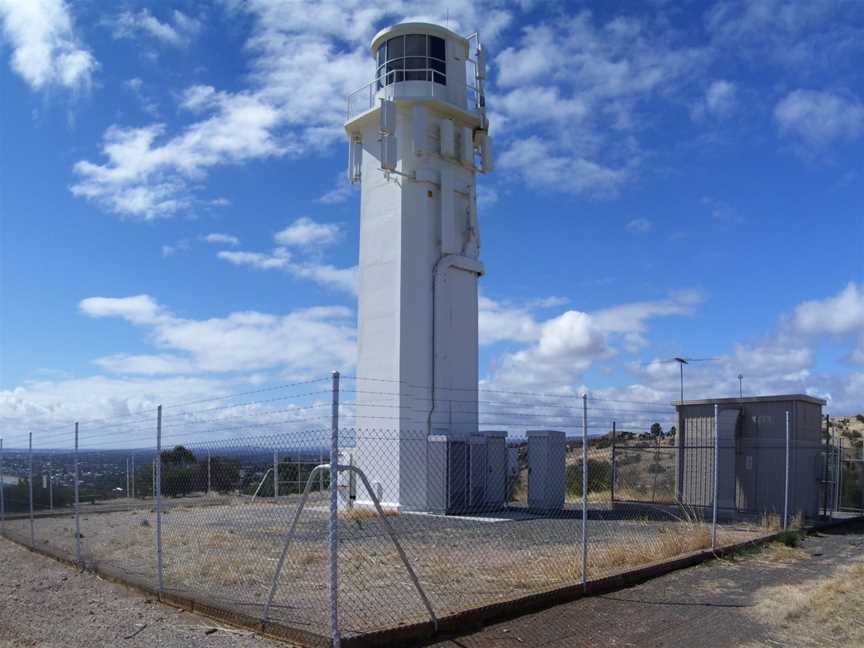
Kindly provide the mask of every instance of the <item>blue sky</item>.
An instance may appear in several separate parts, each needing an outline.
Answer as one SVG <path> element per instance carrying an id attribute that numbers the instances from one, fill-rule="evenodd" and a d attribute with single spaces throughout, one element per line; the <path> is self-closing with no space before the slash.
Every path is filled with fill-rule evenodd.
<path id="1" fill-rule="evenodd" d="M 805 392 L 829 398 L 834 414 L 864 411 L 864 4 L 856 1 L 678 3 L 482 1 L 414 2 L 169 1 L 116 3 L 0 0 L 2 88 L 2 361 L 0 416 L 7 424 L 116 415 L 158 402 L 224 394 L 258 385 L 354 370 L 358 192 L 344 183 L 346 150 L 342 125 L 347 94 L 373 77 L 368 41 L 379 28 L 408 18 L 444 22 L 462 34 L 479 30 L 490 55 L 489 111 L 497 154 L 497 171 L 481 180 L 481 257 L 488 271 L 481 281 L 481 376 L 486 386 L 668 402 L 677 392 L 677 365 L 663 361 L 676 355 L 713 358 L 688 369 L 688 396 L 735 395 L 740 372 L 750 393 Z"/>

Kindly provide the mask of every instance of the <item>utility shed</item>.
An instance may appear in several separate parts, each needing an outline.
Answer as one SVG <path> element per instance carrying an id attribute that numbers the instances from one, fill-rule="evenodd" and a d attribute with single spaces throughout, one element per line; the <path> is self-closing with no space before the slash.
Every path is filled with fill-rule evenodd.
<path id="1" fill-rule="evenodd" d="M 789 515 L 800 512 L 815 517 L 819 512 L 824 479 L 824 450 L 822 436 L 822 409 L 826 401 L 805 395 L 788 395 L 711 399 L 674 402 L 678 418 L 676 484 L 678 499 L 684 504 L 697 507 L 713 506 L 713 492 L 715 445 L 715 405 L 718 405 L 718 508 L 725 511 L 783 513 L 784 503 L 786 459 L 786 413 L 789 412 Z"/>

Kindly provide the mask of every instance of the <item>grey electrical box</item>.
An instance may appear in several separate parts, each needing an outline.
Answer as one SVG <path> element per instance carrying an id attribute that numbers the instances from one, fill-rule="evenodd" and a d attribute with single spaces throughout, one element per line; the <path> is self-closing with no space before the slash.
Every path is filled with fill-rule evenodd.
<path id="1" fill-rule="evenodd" d="M 469 506 L 469 443 L 463 438 L 453 438 L 443 434 L 428 436 L 428 453 L 427 487 L 428 507 L 430 512 L 445 514 L 464 512 Z"/>
<path id="2" fill-rule="evenodd" d="M 565 497 L 565 433 L 560 431 L 541 430 L 527 432 L 528 442 L 528 508 L 543 511 L 553 511 L 562 509 Z"/>
<path id="3" fill-rule="evenodd" d="M 487 460 L 487 440 L 484 434 L 476 434 L 469 437 L 469 469 L 468 473 L 469 483 L 469 506 L 473 509 L 482 508 L 486 502 Z"/>
<path id="4" fill-rule="evenodd" d="M 487 472 L 486 479 L 486 506 L 493 508 L 499 508 L 505 505 L 507 498 L 507 486 L 508 452 L 506 444 L 507 433 L 503 431 L 490 431 L 481 433 L 486 439 Z"/>

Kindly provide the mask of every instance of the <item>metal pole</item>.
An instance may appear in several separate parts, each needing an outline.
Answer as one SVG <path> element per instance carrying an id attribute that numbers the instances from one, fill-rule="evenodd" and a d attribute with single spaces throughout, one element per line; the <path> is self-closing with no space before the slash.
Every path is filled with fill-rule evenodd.
<path id="1" fill-rule="evenodd" d="M 339 393 L 340 375 L 338 371 L 333 371 L 332 378 L 331 433 L 330 456 L 330 509 L 329 540 L 330 592 L 330 620 L 332 644 L 333 648 L 339 648 L 341 640 L 338 621 L 338 491 L 337 487 L 338 477 L 339 416 Z"/>
<path id="2" fill-rule="evenodd" d="M 790 412 L 786 410 L 785 415 L 785 474 L 784 497 L 784 506 L 783 527 L 784 531 L 788 529 L 788 516 L 789 494 L 790 451 Z"/>
<path id="3" fill-rule="evenodd" d="M 715 403 L 714 408 L 714 470 L 713 499 L 712 539 L 712 549 L 716 549 L 717 537 L 718 492 L 719 478 L 719 405 Z"/>
<path id="4" fill-rule="evenodd" d="M 614 489 L 615 489 L 616 469 L 616 421 L 612 421 L 612 444 L 611 471 L 612 473 L 610 487 L 610 501 L 614 502 L 615 498 L 615 494 Z"/>
<path id="5" fill-rule="evenodd" d="M 157 406 L 157 440 L 156 447 L 157 451 L 156 474 L 156 501 L 155 505 L 156 521 L 156 538 L 157 560 L 158 584 L 158 589 L 160 596 L 164 591 L 162 549 L 161 518 L 161 441 L 162 415 L 162 405 Z"/>
<path id="6" fill-rule="evenodd" d="M 684 363 L 681 361 L 679 361 L 680 377 L 680 401 L 683 405 L 684 399 L 684 374 L 683 369 Z"/>
<path id="7" fill-rule="evenodd" d="M 376 510 L 380 521 L 392 541 L 403 564 L 429 615 L 433 625 L 433 633 L 438 631 L 438 621 L 430 602 L 393 529 L 381 506 L 379 501 L 366 476 L 360 469 L 352 465 L 344 465 L 339 467 L 343 470 L 349 471 L 359 477 Z M 330 469 L 329 464 L 315 467 L 308 477 L 307 481 L 284 542 L 283 548 L 274 573 L 270 591 L 262 616 L 262 624 L 267 624 L 269 617 L 269 611 L 278 588 L 278 583 L 290 545 L 293 539 L 298 522 L 303 511 L 317 471 Z"/>
<path id="8" fill-rule="evenodd" d="M 278 451 L 274 448 L 273 455 L 273 479 L 274 483 L 273 487 L 274 495 L 274 501 L 277 501 L 279 496 L 279 486 L 278 463 Z"/>
<path id="9" fill-rule="evenodd" d="M 79 460 L 78 456 L 79 448 L 79 425 L 77 421 L 75 424 L 74 443 L 74 508 L 75 520 L 76 560 L 80 568 L 83 567 L 81 559 L 80 509 L 79 492 Z"/>
<path id="10" fill-rule="evenodd" d="M 839 511 L 840 479 L 841 462 L 840 460 L 842 444 L 842 437 L 838 436 L 835 445 L 835 453 L 836 457 L 835 466 L 836 466 L 834 480 L 834 500 L 832 510 L 832 519 L 835 512 Z"/>
<path id="11" fill-rule="evenodd" d="M 31 547 L 32 549 L 35 545 L 34 514 L 33 497 L 33 467 L 32 444 L 32 431 L 29 434 L 29 514 L 30 532 Z"/>
<path id="12" fill-rule="evenodd" d="M 127 456 L 126 463 L 126 496 L 127 500 L 131 498 L 130 481 L 129 459 Z"/>
<path id="13" fill-rule="evenodd" d="M 211 491 L 211 452 L 208 447 L 207 454 L 207 494 L 210 495 Z"/>
<path id="14" fill-rule="evenodd" d="M 53 486 L 52 465 L 49 459 L 48 466 L 48 477 L 49 499 L 49 510 L 53 512 Z"/>
<path id="15" fill-rule="evenodd" d="M 826 423 L 826 431 L 824 456 L 823 479 L 823 517 L 827 516 L 828 482 L 828 465 L 829 460 L 828 451 L 830 435 L 830 415 L 826 415 L 825 419 Z"/>
<path id="16" fill-rule="evenodd" d="M 4 535 L 5 527 L 5 507 L 4 490 L 3 467 L 3 439 L 0 437 L 0 536 Z"/>
<path id="17" fill-rule="evenodd" d="M 132 453 L 131 460 L 131 495 L 134 500 L 136 495 L 135 480 L 135 457 Z"/>
<path id="18" fill-rule="evenodd" d="M 581 572 L 583 588 L 587 588 L 587 574 L 588 564 L 587 560 L 588 542 L 588 454 L 587 450 L 588 436 L 587 407 L 587 394 L 583 394 L 583 420 L 582 443 L 582 488 L 583 492 L 582 501 L 581 565 Z"/>

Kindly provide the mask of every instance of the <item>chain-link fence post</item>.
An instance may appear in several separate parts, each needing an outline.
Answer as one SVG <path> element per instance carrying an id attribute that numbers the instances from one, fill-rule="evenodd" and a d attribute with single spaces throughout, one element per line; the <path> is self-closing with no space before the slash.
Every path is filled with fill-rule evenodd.
<path id="1" fill-rule="evenodd" d="M 47 477 L 47 481 L 49 492 L 49 510 L 53 511 L 54 508 L 53 503 L 53 484 L 52 463 L 50 459 L 48 462 Z"/>
<path id="2" fill-rule="evenodd" d="M 719 406 L 715 402 L 714 409 L 714 444 L 713 489 L 713 508 L 712 523 L 711 542 L 712 550 L 716 549 L 717 531 L 719 471 Z"/>
<path id="3" fill-rule="evenodd" d="M 135 462 L 135 457 L 134 452 L 131 457 L 131 497 L 134 499 L 136 496 L 136 485 Z"/>
<path id="4" fill-rule="evenodd" d="M 832 510 L 832 520 L 835 513 L 839 511 L 840 485 L 841 464 L 842 446 L 842 439 L 839 435 L 835 437 L 835 454 L 836 458 L 835 465 L 836 466 L 834 478 L 834 500 Z"/>
<path id="5" fill-rule="evenodd" d="M 33 464 L 32 441 L 32 432 L 28 432 L 28 437 L 29 451 L 28 449 L 29 465 L 29 515 L 30 537 L 30 542 L 31 548 L 35 547 L 34 509 L 33 492 Z"/>
<path id="6" fill-rule="evenodd" d="M 212 483 L 211 478 L 211 452 L 209 448 L 207 450 L 207 496 L 211 495 L 211 487 Z"/>
<path id="7" fill-rule="evenodd" d="M 273 492 L 274 502 L 278 501 L 279 495 L 279 467 L 278 450 L 274 449 L 273 454 Z"/>
<path id="8" fill-rule="evenodd" d="M 76 561 L 79 567 L 83 569 L 83 564 L 81 558 L 80 509 L 79 486 L 79 423 L 76 422 L 74 428 L 74 473 L 73 477 L 74 481 L 73 487 L 74 499 L 75 533 L 75 541 Z"/>
<path id="9" fill-rule="evenodd" d="M 156 540 L 157 562 L 158 590 L 160 595 L 164 592 L 162 542 L 161 515 L 161 443 L 162 421 L 162 405 L 157 406 L 157 424 L 156 447 L 157 460 L 156 463 L 156 500 L 155 504 L 156 524 Z"/>
<path id="10" fill-rule="evenodd" d="M 340 375 L 338 371 L 334 371 L 332 375 L 331 441 L 330 448 L 330 501 L 329 540 L 330 620 L 332 644 L 333 648 L 340 648 L 340 634 L 338 620 L 338 491 L 337 487 L 338 479 L 339 417 L 339 395 Z"/>
<path id="11" fill-rule="evenodd" d="M 588 562 L 587 558 L 588 544 L 588 429 L 587 406 L 587 394 L 583 394 L 582 456 L 582 517 L 581 562 L 582 582 L 583 588 L 587 588 L 587 576 Z"/>
<path id="12" fill-rule="evenodd" d="M 783 526 L 784 531 L 788 529 L 788 516 L 789 494 L 790 451 L 790 412 L 786 410 L 785 415 L 785 473 L 784 496 L 784 503 Z"/>
<path id="13" fill-rule="evenodd" d="M 4 488 L 3 465 L 3 439 L 0 437 L 0 536 L 3 536 L 5 531 L 5 499 Z"/>
<path id="14" fill-rule="evenodd" d="M 616 421 L 612 420 L 612 425 L 611 468 L 610 491 L 610 502 L 614 502 L 615 500 L 616 461 Z"/>

